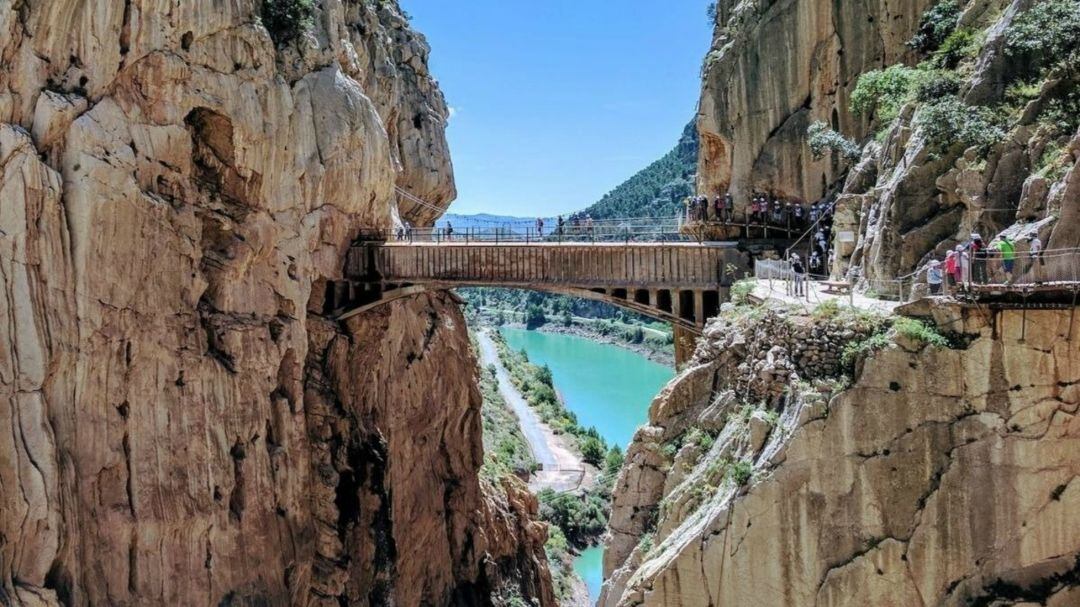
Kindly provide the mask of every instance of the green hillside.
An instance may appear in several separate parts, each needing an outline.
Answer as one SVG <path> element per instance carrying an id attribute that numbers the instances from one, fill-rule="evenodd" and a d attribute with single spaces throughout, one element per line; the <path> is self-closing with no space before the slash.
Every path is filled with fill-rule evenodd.
<path id="1" fill-rule="evenodd" d="M 683 199 L 693 193 L 697 166 L 699 141 L 695 123 L 691 122 L 685 129 L 676 147 L 663 157 L 631 177 L 584 211 L 595 219 L 634 217 L 674 217 L 680 211 Z"/>

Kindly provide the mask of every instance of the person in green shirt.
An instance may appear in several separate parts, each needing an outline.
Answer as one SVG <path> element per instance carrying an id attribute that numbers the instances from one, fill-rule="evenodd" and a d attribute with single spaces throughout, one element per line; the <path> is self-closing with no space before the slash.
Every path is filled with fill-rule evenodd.
<path id="1" fill-rule="evenodd" d="M 1003 269 L 1006 275 L 1006 284 L 1010 284 L 1013 279 L 1013 272 L 1015 261 L 1015 245 L 1007 235 L 1003 235 L 998 240 L 995 246 L 1001 256 Z"/>

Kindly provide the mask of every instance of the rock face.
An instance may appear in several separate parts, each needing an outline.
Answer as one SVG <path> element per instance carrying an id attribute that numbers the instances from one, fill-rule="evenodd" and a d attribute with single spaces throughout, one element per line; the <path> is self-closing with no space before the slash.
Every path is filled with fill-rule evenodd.
<path id="1" fill-rule="evenodd" d="M 855 6 L 823 0 L 720 0 L 717 4 L 717 22 L 713 41 L 703 68 L 703 85 L 698 122 L 700 139 L 698 190 L 712 194 L 731 189 L 740 210 L 754 191 L 769 192 L 785 198 L 816 201 L 840 175 L 843 167 L 827 159 L 815 162 L 807 152 L 804 134 L 811 123 L 822 120 L 839 130 L 861 136 L 867 132 L 866 121 L 850 114 L 850 96 L 861 73 L 900 61 L 911 53 L 904 45 L 917 28 L 921 14 L 932 0 L 871 0 Z"/>
<path id="2" fill-rule="evenodd" d="M 896 291 L 895 278 L 911 274 L 977 232 L 989 242 L 1003 232 L 1023 241 L 1037 233 L 1048 250 L 1080 245 L 1078 171 L 1080 131 L 1056 132 L 1046 114 L 1052 105 L 1076 93 L 1077 82 L 1042 73 L 1005 52 L 1007 29 L 1038 3 L 1027 0 L 960 0 L 954 31 L 966 33 L 975 41 L 955 68 L 932 67 L 959 83 L 956 99 L 1001 121 L 1002 134 L 985 149 L 956 145 L 944 150 L 930 144 L 917 119 L 929 101 L 911 96 L 892 123 L 851 113 L 851 95 L 862 73 L 892 65 L 934 64 L 932 56 L 917 56 L 907 44 L 932 0 L 870 1 L 857 7 L 818 0 L 731 0 L 719 2 L 716 34 L 703 71 L 703 86 L 698 123 L 701 139 L 698 188 L 710 194 L 730 187 L 741 205 L 754 190 L 785 198 L 816 201 L 826 196 L 837 203 L 833 235 L 837 254 L 831 273 L 880 292 Z M 851 164 L 837 154 L 815 161 L 807 144 L 806 127 L 819 120 L 863 146 L 862 159 Z M 1037 75 L 1034 96 L 1017 102 L 1008 89 Z M 835 239 L 842 231 L 855 238 Z"/>
<path id="3" fill-rule="evenodd" d="M 988 318 L 972 308 L 942 307 L 914 311 L 962 333 L 963 350 L 930 346 L 894 333 L 890 345 L 860 360 L 852 387 L 834 384 L 828 367 L 806 367 L 796 355 L 757 348 L 762 341 L 786 344 L 803 320 L 771 313 L 761 320 L 750 317 L 715 321 L 694 362 L 653 404 L 649 426 L 638 432 L 617 485 L 611 524 L 614 541 L 604 561 L 608 579 L 600 605 L 797 605 L 806 606 L 1075 604 L 1080 595 L 1080 528 L 1075 511 L 1080 503 L 1080 416 L 1079 320 L 1066 311 L 1000 312 Z M 814 344 L 826 361 L 843 340 Z M 710 441 L 690 439 L 690 431 L 713 433 Z M 745 413 L 761 401 L 767 413 Z M 681 436 L 682 449 L 664 449 Z"/>
<path id="4" fill-rule="evenodd" d="M 445 138 L 446 105 L 426 66 L 428 48 L 392 1 L 326 0 L 319 2 L 310 29 L 296 40 L 274 42 L 259 20 L 262 1 L 85 3 L 49 0 L 7 3 L 0 10 L 0 327 L 0 605 L 158 604 L 489 604 L 509 595 L 553 603 L 543 552 L 544 531 L 531 521 L 536 505 L 515 487 L 481 486 L 479 401 L 463 322 L 453 303 L 442 296 L 405 301 L 338 326 L 320 317 L 326 282 L 340 277 L 346 248 L 361 228 L 431 223 L 455 195 Z M 397 204 L 395 185 L 426 202 Z"/>

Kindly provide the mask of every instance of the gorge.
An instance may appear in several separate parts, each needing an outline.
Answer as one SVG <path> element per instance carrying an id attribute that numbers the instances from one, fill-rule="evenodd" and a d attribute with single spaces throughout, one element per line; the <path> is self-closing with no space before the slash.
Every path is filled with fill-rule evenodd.
<path id="1" fill-rule="evenodd" d="M 492 468 L 485 432 L 487 402 L 468 326 L 476 300 L 437 282 L 340 317 L 339 294 L 351 288 L 347 259 L 369 231 L 432 227 L 458 195 L 446 130 L 451 111 L 429 67 L 429 47 L 396 0 L 85 1 L 0 0 L 0 605 L 351 605 L 555 607 L 565 597 L 549 545 L 565 535 L 526 484 L 529 469 Z M 832 205 L 830 278 L 878 299 L 901 277 L 911 281 L 892 313 L 760 294 L 750 280 L 721 286 L 681 333 L 676 375 L 628 352 L 566 336 L 505 329 L 505 339 L 551 369 L 553 385 L 578 407 L 575 419 L 626 451 L 610 472 L 610 505 L 602 544 L 583 555 L 578 572 L 602 584 L 599 606 L 1080 606 L 1080 326 L 1077 277 L 987 296 L 929 297 L 926 270 L 975 235 L 1016 241 L 1023 275 L 1038 263 L 1080 269 L 1080 5 L 1074 0 L 718 0 L 709 11 L 715 35 L 705 55 L 697 119 L 669 155 L 590 208 L 598 216 L 669 216 L 691 192 L 714 197 L 730 192 L 740 216 L 755 195 Z M 700 275 L 741 276 L 791 242 L 761 251 L 737 243 Z M 579 306 L 551 299 L 538 307 L 574 321 Z M 603 296 L 633 300 L 636 285 L 611 284 Z M 649 330 L 649 321 L 622 315 L 619 330 Z M 1037 236 L 1046 257 L 1029 254 Z M 661 297 L 638 285 L 659 310 Z"/>

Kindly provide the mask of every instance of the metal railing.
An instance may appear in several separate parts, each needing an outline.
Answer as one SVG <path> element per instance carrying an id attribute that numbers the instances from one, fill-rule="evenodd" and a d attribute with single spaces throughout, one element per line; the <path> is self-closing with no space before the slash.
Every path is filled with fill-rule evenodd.
<path id="1" fill-rule="evenodd" d="M 657 220 L 643 223 L 595 223 L 591 226 L 585 225 L 566 225 L 549 229 L 538 229 L 534 227 L 472 227 L 462 228 L 444 227 L 418 228 L 402 227 L 394 229 L 366 229 L 361 232 L 360 239 L 372 241 L 419 243 L 453 243 L 457 244 L 484 243 L 490 244 L 511 243 L 608 242 L 668 242 L 691 241 L 692 238 L 680 232 L 676 221 Z"/>
<path id="2" fill-rule="evenodd" d="M 1080 248 L 1049 249 L 1035 256 L 1027 252 L 1016 253 L 1011 265 L 1013 272 L 1007 272 L 1004 255 L 997 251 L 988 251 L 985 257 L 976 258 L 968 257 L 956 280 L 946 275 L 944 263 L 940 266 L 943 280 L 938 294 L 966 300 L 980 300 L 1011 293 L 1023 296 L 1046 292 L 1072 294 L 1080 293 Z M 909 274 L 895 278 L 864 278 L 858 281 L 863 296 L 887 301 L 906 302 L 932 293 L 926 277 L 929 267 L 924 267 Z M 758 260 L 755 264 L 755 277 L 761 280 L 783 282 L 786 295 L 797 296 L 797 278 L 788 261 Z M 807 275 L 811 281 L 818 277 Z"/>

